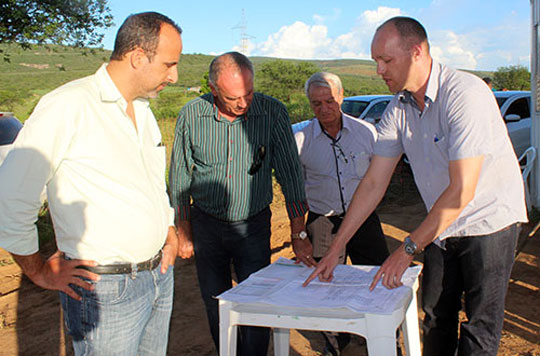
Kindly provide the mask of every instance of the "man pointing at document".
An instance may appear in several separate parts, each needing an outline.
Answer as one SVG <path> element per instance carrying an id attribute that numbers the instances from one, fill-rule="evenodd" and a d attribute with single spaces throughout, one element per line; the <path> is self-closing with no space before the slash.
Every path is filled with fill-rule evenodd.
<path id="1" fill-rule="evenodd" d="M 324 281 L 330 281 L 340 252 L 357 229 L 375 208 L 384 195 L 395 167 L 404 152 L 408 157 L 421 195 L 429 213 L 423 221 L 405 240 L 402 246 L 392 253 L 376 274 L 370 288 L 374 289 L 379 280 L 387 289 L 402 286 L 401 277 L 416 255 L 424 252 L 422 299 L 424 312 L 424 355 L 469 355 L 496 355 L 503 323 L 504 302 L 519 232 L 519 223 L 527 221 L 523 187 L 519 166 L 494 97 L 482 80 L 473 75 L 448 68 L 431 58 L 426 32 L 422 25 L 412 18 L 393 17 L 377 29 L 371 45 L 372 57 L 377 62 L 377 72 L 395 96 L 385 112 L 378 128 L 379 135 L 371 165 L 356 191 L 346 216 L 329 250 L 305 284 L 317 277 Z M 468 321 L 461 323 L 458 341 L 459 312 L 463 293 Z"/>

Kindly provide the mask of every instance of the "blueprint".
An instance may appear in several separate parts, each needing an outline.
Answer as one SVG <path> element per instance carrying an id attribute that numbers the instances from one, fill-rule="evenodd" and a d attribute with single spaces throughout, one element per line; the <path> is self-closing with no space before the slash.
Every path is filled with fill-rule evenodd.
<path id="1" fill-rule="evenodd" d="M 338 265 L 333 272 L 334 277 L 331 283 L 315 280 L 305 287 L 301 286 L 314 269 L 281 257 L 276 262 L 253 274 L 247 279 L 235 287 L 221 294 L 218 298 L 239 303 L 262 303 L 285 307 L 324 308 L 347 308 L 353 311 L 363 313 L 390 314 L 408 300 L 413 286 L 421 271 L 421 266 L 410 267 L 405 272 L 402 278 L 403 286 L 395 289 L 387 289 L 379 283 L 373 291 L 369 291 L 369 286 L 379 266 L 362 266 Z"/>

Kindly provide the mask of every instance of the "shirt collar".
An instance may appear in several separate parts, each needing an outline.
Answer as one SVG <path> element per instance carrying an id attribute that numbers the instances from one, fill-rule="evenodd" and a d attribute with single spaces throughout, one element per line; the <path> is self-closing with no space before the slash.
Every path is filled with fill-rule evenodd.
<path id="1" fill-rule="evenodd" d="M 350 122 L 346 118 L 347 114 L 342 113 L 341 117 L 342 119 L 342 127 L 340 131 L 347 130 L 347 131 L 351 131 Z M 315 126 L 314 124 L 313 132 L 313 136 L 316 137 L 320 135 L 324 134 L 320 123 L 316 117 L 313 119 L 315 119 L 317 124 Z"/>
<path id="2" fill-rule="evenodd" d="M 440 67 L 439 63 L 432 59 L 432 65 L 429 79 L 428 80 L 428 84 L 426 89 L 425 98 L 430 100 L 431 102 L 435 102 L 438 92 L 439 88 L 440 74 Z"/>
<path id="3" fill-rule="evenodd" d="M 112 79 L 106 69 L 107 67 L 107 63 L 104 63 L 98 70 L 95 75 L 96 75 L 97 80 L 99 87 L 101 99 L 102 101 L 115 102 L 123 98 L 120 92 L 114 83 Z"/>
<path id="4" fill-rule="evenodd" d="M 96 73 L 97 82 L 99 87 L 100 95 L 102 101 L 107 102 L 115 102 L 126 103 L 125 99 L 120 92 L 106 69 L 108 64 L 104 62 L 101 66 Z M 147 106 L 150 105 L 148 99 L 142 98 L 136 98 L 133 103 L 138 102 L 143 104 Z"/>
<path id="5" fill-rule="evenodd" d="M 348 115 L 347 115 L 344 113 L 343 112 L 341 116 L 342 118 L 342 130 L 344 129 L 350 131 L 351 131 L 350 121 Z"/>
<path id="6" fill-rule="evenodd" d="M 432 65 L 429 78 L 424 97 L 425 102 L 433 102 L 436 100 L 439 88 L 440 71 L 440 67 L 439 63 L 432 59 Z M 397 94 L 400 102 L 405 104 L 409 104 L 417 106 L 416 102 L 413 97 L 411 92 L 404 90 Z"/>

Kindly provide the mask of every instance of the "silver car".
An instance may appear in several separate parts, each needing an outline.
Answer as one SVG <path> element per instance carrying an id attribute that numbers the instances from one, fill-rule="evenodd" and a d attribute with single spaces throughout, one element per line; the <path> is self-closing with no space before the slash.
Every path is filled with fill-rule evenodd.
<path id="1" fill-rule="evenodd" d="M 354 96 L 345 98 L 341 106 L 343 112 L 357 118 L 365 120 L 373 124 L 377 124 L 380 120 L 383 113 L 386 107 L 393 97 L 392 95 L 362 95 L 358 96 Z"/>
<path id="2" fill-rule="evenodd" d="M 373 124 L 377 124 L 380 120 L 383 113 L 386 107 L 393 97 L 392 95 L 361 95 L 359 96 L 354 96 L 345 98 L 341 106 L 342 111 L 347 114 L 360 119 L 365 120 Z M 306 120 L 293 124 L 292 126 L 293 134 L 299 131 L 309 124 L 310 120 Z"/>
<path id="3" fill-rule="evenodd" d="M 506 124 L 511 141 L 515 152 L 518 158 L 531 144 L 530 138 L 531 126 L 530 104 L 531 98 L 529 91 L 496 91 L 494 94 L 501 111 L 501 114 Z"/>

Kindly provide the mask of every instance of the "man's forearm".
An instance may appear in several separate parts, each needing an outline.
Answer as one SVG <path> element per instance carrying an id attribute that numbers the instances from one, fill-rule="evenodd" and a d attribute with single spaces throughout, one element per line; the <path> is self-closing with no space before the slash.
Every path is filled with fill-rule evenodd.
<path id="1" fill-rule="evenodd" d="M 290 219 L 290 223 L 291 233 L 294 234 L 298 233 L 302 231 L 305 231 L 306 227 L 305 228 L 304 216 L 299 216 Z"/>
<path id="2" fill-rule="evenodd" d="M 483 161 L 483 156 L 469 158 L 450 162 L 449 167 L 450 182 L 448 186 L 437 200 L 424 220 L 411 234 L 411 240 L 417 245 L 420 250 L 426 247 L 442 233 L 458 218 L 465 207 L 473 200 L 481 169 Z"/>
<path id="3" fill-rule="evenodd" d="M 40 272 L 42 269 L 45 262 L 39 253 L 40 252 L 35 253 L 30 255 L 19 255 L 11 253 L 12 256 L 15 261 L 21 268 L 24 273 L 35 283 L 35 279 L 39 276 Z"/>

